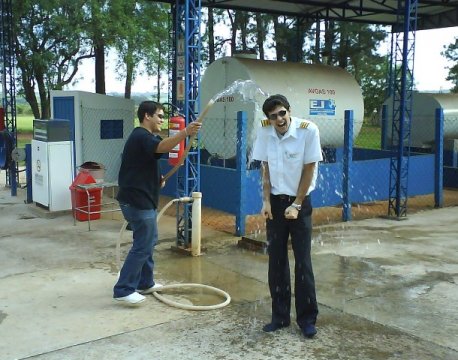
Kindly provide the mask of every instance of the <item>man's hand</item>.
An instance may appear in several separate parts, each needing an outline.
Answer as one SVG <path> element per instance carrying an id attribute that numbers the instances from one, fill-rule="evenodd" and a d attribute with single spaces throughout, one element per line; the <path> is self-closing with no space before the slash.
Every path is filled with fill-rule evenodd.
<path id="1" fill-rule="evenodd" d="M 269 219 L 272 220 L 273 218 L 271 210 L 271 205 L 269 201 L 263 201 L 263 205 L 261 210 L 261 214 L 263 215 L 265 219 Z"/>
<path id="2" fill-rule="evenodd" d="M 288 219 L 297 219 L 299 211 L 294 207 L 293 206 L 289 206 L 285 211 L 285 218 Z"/>
<path id="3" fill-rule="evenodd" d="M 201 123 L 197 121 L 192 121 L 185 129 L 186 135 L 189 136 L 193 136 L 197 134 L 201 128 L 202 124 Z"/>

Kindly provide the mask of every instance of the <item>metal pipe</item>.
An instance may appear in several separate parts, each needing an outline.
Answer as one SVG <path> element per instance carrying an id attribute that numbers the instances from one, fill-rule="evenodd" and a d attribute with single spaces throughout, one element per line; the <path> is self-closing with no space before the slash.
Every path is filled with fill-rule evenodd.
<path id="1" fill-rule="evenodd" d="M 191 248 L 191 252 L 193 256 L 201 256 L 201 204 L 202 192 L 193 192 L 192 195 L 193 200 L 192 211 L 192 231 Z"/>

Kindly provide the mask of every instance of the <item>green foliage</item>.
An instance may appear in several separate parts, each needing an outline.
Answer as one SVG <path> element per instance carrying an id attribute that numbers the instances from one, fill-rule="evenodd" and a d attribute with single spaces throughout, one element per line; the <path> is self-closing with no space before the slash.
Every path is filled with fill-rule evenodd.
<path id="1" fill-rule="evenodd" d="M 112 10 L 117 12 L 119 21 L 117 32 L 118 35 L 114 41 L 114 45 L 119 55 L 117 64 L 119 71 L 117 74 L 118 78 L 126 80 L 126 85 L 131 85 L 138 74 L 140 64 L 143 64 L 148 75 L 160 75 L 167 65 L 168 57 L 168 20 L 169 6 L 161 3 L 143 0 L 143 1 L 126 0 L 119 2 L 115 2 Z"/>
<path id="2" fill-rule="evenodd" d="M 114 47 L 120 52 L 119 76 L 127 78 L 126 86 L 129 90 L 140 64 L 144 64 L 148 74 L 156 74 L 163 70 L 167 62 L 167 42 L 168 34 L 167 17 L 169 5 L 145 0 L 136 1 L 132 0 L 23 0 L 13 2 L 13 17 L 18 72 L 20 80 L 19 94 L 24 96 L 36 118 L 46 118 L 50 116 L 49 101 L 49 91 L 55 89 L 59 90 L 77 80 L 78 66 L 82 59 L 94 57 L 93 48 L 102 49 Z"/>
<path id="3" fill-rule="evenodd" d="M 370 125 L 364 122 L 360 131 L 355 141 L 354 146 L 356 147 L 368 149 L 381 149 L 381 128 L 378 126 Z"/>
<path id="4" fill-rule="evenodd" d="M 84 0 L 74 0 L 70 2 L 65 0 L 25 0 L 13 2 L 13 31 L 16 37 L 15 42 L 15 50 L 20 79 L 19 93 L 23 95 L 31 107 L 35 117 L 49 117 L 49 89 L 60 89 L 71 81 L 76 73 L 79 60 L 87 54 L 90 49 L 82 37 L 83 29 Z M 39 96 L 39 101 L 36 96 L 37 92 Z"/>
<path id="5" fill-rule="evenodd" d="M 17 129 L 18 133 L 32 133 L 33 129 L 33 121 L 35 117 L 32 115 L 17 115 L 16 121 L 17 123 Z"/>
<path id="6" fill-rule="evenodd" d="M 352 74 L 361 87 L 364 99 L 365 117 L 371 116 L 373 112 L 378 111 L 386 97 L 387 82 L 388 76 L 388 56 L 383 56 L 378 53 L 378 49 L 382 41 L 386 38 L 387 33 L 382 27 L 356 23 L 337 23 L 337 31 L 339 35 L 338 45 L 334 51 L 335 57 L 332 59 L 334 64 L 344 68 Z"/>
<path id="7" fill-rule="evenodd" d="M 444 50 L 441 54 L 446 57 L 447 60 L 454 62 L 454 65 L 448 68 L 449 69 L 449 73 L 446 80 L 451 81 L 455 86 L 450 90 L 455 93 L 458 93 L 458 37 L 455 38 L 455 42 L 450 44 L 446 47 L 444 45 Z"/>
<path id="8" fill-rule="evenodd" d="M 28 104 L 21 104 L 17 103 L 16 106 L 16 112 L 17 116 L 25 115 L 29 116 L 33 116 L 33 114 L 32 110 Z"/>

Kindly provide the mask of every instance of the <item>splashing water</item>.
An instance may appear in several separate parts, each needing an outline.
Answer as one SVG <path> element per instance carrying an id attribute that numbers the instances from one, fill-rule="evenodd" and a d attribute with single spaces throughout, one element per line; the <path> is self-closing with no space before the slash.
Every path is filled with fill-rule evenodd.
<path id="1" fill-rule="evenodd" d="M 229 86 L 214 96 L 210 101 L 210 103 L 216 102 L 221 98 L 225 96 L 232 95 L 241 95 L 242 101 L 246 102 L 251 101 L 257 102 L 257 96 L 261 95 L 265 97 L 270 96 L 265 92 L 252 80 L 236 80 Z"/>

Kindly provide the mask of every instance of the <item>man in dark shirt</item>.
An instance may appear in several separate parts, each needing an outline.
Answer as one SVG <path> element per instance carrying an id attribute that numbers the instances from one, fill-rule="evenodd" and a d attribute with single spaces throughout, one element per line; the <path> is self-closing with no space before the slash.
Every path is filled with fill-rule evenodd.
<path id="1" fill-rule="evenodd" d="M 153 255 L 153 249 L 157 242 L 157 211 L 161 179 L 159 160 L 163 153 L 167 153 L 188 136 L 196 135 L 202 124 L 196 121 L 191 123 L 184 129 L 170 137 L 163 139 L 157 135 L 160 131 L 164 120 L 164 110 L 162 105 L 153 101 L 144 101 L 139 106 L 137 114 L 141 125 L 133 130 L 124 147 L 118 180 L 119 190 L 117 197 L 124 217 L 128 221 L 133 232 L 133 243 L 120 272 L 119 278 L 114 287 L 113 299 L 130 304 L 138 304 L 145 300 L 144 294 L 152 293 L 154 288 L 159 286 L 154 280 L 153 270 L 154 266 Z"/>

